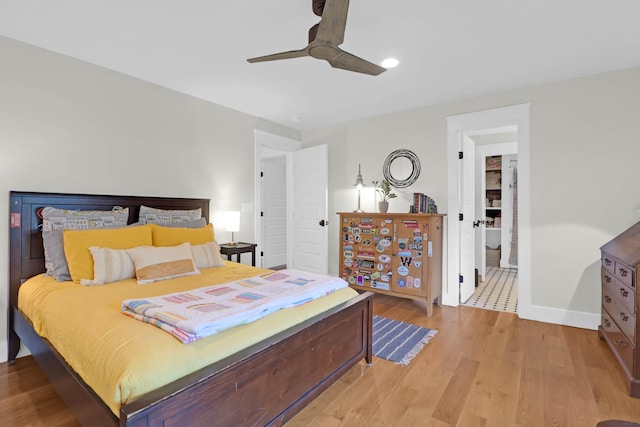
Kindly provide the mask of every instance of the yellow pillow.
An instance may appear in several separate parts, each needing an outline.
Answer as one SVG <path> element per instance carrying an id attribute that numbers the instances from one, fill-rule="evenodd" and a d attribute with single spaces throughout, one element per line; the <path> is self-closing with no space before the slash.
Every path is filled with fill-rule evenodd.
<path id="1" fill-rule="evenodd" d="M 212 224 L 209 224 L 204 227 L 196 228 L 163 227 L 155 224 L 149 224 L 152 228 L 153 246 L 159 247 L 176 246 L 187 242 L 193 245 L 199 245 L 214 241 L 214 233 Z"/>
<path id="2" fill-rule="evenodd" d="M 114 249 L 127 249 L 139 246 L 148 246 L 152 245 L 152 235 L 150 225 L 123 228 L 105 229 L 69 230 L 64 230 L 64 249 L 71 277 L 74 282 L 80 283 L 80 279 L 94 280 L 93 259 L 89 248 L 93 246 L 104 247 Z"/>

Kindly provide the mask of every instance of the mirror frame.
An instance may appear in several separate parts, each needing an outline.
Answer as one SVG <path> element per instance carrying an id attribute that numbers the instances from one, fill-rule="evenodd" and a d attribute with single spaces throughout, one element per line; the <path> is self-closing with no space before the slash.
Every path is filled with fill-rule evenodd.
<path id="1" fill-rule="evenodd" d="M 390 184 L 393 188 L 405 188 L 415 183 L 419 176 L 420 172 L 420 162 L 417 156 L 412 151 L 405 149 L 399 149 L 392 152 L 385 160 L 383 167 L 383 173 L 384 177 Z M 405 179 L 399 179 L 392 176 L 391 171 L 391 165 L 397 158 L 406 158 L 411 162 L 412 168 L 411 174 Z"/>

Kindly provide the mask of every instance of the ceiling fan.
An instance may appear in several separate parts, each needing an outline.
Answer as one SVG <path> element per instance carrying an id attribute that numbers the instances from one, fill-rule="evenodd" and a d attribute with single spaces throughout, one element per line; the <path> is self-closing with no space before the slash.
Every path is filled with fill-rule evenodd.
<path id="1" fill-rule="evenodd" d="M 340 49 L 338 46 L 343 43 L 346 24 L 349 0 L 312 0 L 312 7 L 314 14 L 321 17 L 321 21 L 309 29 L 309 44 L 303 49 L 284 52 L 248 59 L 247 61 L 251 63 L 310 56 L 314 58 L 326 60 L 332 67 L 372 75 L 378 75 L 387 69 L 367 61 Z"/>

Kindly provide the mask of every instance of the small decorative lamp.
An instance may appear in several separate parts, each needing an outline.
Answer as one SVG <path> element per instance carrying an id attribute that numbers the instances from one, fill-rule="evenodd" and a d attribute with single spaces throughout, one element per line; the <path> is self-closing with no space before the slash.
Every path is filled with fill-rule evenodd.
<path id="1" fill-rule="evenodd" d="M 357 188 L 358 194 L 358 200 L 357 209 L 353 212 L 357 212 L 359 213 L 364 212 L 361 208 L 360 206 L 361 190 L 365 185 L 361 174 L 361 166 L 359 163 L 359 169 L 355 184 L 353 185 Z"/>
<path id="2" fill-rule="evenodd" d="M 227 211 L 226 216 L 226 230 L 231 232 L 231 242 L 227 243 L 229 245 L 236 245 L 236 242 L 234 240 L 234 232 L 240 232 L 240 211 Z"/>

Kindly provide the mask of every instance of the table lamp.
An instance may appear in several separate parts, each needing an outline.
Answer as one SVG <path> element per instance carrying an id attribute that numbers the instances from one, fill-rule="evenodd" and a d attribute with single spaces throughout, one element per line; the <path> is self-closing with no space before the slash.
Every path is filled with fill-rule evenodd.
<path id="1" fill-rule="evenodd" d="M 231 242 L 227 243 L 229 245 L 236 245 L 236 242 L 234 240 L 234 233 L 240 231 L 240 211 L 227 211 L 226 216 L 226 230 L 231 232 Z"/>

